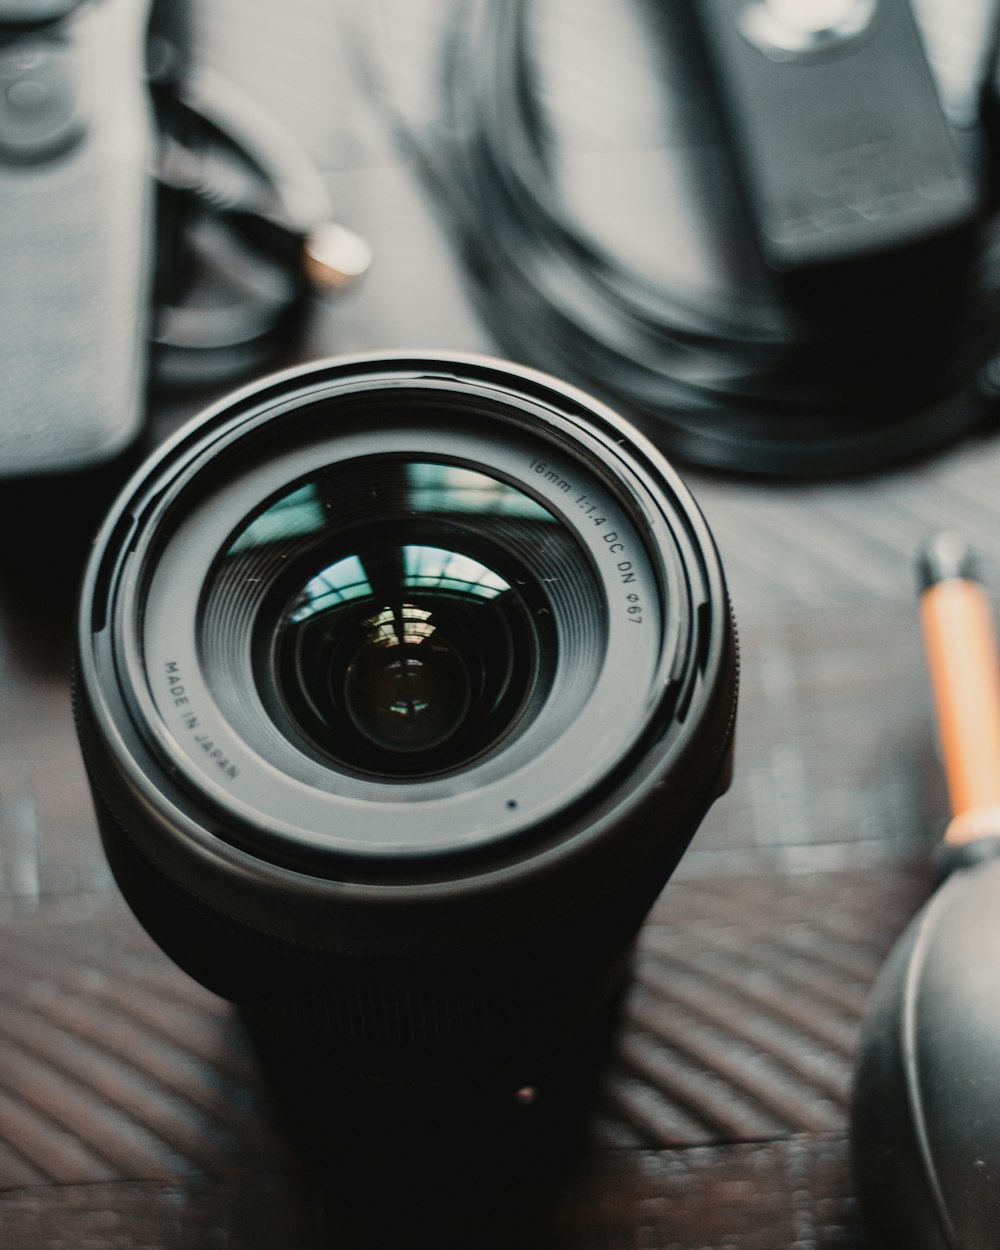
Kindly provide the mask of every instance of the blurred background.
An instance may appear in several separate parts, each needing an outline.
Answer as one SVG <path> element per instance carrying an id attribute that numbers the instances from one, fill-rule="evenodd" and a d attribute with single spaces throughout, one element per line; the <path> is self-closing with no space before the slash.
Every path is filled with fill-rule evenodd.
<path id="1" fill-rule="evenodd" d="M 289 179 L 316 170 L 334 218 L 371 245 L 371 269 L 335 297 L 251 282 L 249 295 L 275 314 L 261 343 L 206 365 L 160 344 L 142 411 L 147 446 L 232 386 L 268 368 L 337 353 L 402 348 L 483 351 L 549 367 L 623 406 L 674 455 L 718 539 L 740 628 L 744 671 L 734 786 L 712 811 L 645 928 L 625 1025 L 582 1164 L 542 1235 L 552 1250 L 857 1250 L 867 1246 L 850 1173 L 845 1119 L 852 1055 L 868 989 L 894 938 L 932 890 L 931 852 L 948 816 L 915 611 L 914 552 L 932 530 L 959 527 L 979 553 L 986 582 L 1000 595 L 1000 449 L 995 428 L 997 320 L 990 157 L 995 14 L 987 0 L 922 0 L 914 6 L 948 137 L 931 136 L 951 180 L 928 238 L 895 238 L 909 184 L 893 175 L 859 215 L 882 232 L 857 253 L 836 220 L 823 229 L 844 262 L 796 263 L 778 277 L 765 263 L 730 99 L 711 75 L 688 7 L 626 0 L 536 0 L 508 5 L 425 0 L 197 0 L 183 72 L 234 86 L 227 99 L 254 134 L 259 112 L 289 133 L 269 137 Z M 74 736 L 68 681 L 71 605 L 79 551 L 119 470 L 19 473 L 0 483 L 5 528 L 0 621 L 0 1238 L 7 1246 L 249 1249 L 322 1245 L 322 1196 L 289 1146 L 231 1009 L 191 982 L 154 948 L 118 897 L 103 858 Z M 895 132 L 874 123 L 891 104 L 850 112 L 883 171 Z M 4 316 L 24 324 L 53 315 L 33 286 L 8 286 Z M 225 210 L 244 185 L 223 158 L 198 206 Z M 180 295 L 195 310 L 227 287 L 218 275 Z M 170 115 L 181 147 L 192 137 L 190 117 Z M 284 263 L 284 243 L 263 230 L 263 249 Z M 181 162 L 174 189 L 198 182 Z"/>

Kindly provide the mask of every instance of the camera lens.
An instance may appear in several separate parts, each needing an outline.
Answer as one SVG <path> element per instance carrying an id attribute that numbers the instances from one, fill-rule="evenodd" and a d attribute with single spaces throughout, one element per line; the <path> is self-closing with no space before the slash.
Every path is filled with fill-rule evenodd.
<path id="1" fill-rule="evenodd" d="M 390 780 L 422 776 L 463 766 L 524 728 L 548 695 L 559 647 L 544 586 L 531 566 L 531 536 L 551 531 L 542 551 L 551 585 L 564 580 L 582 593 L 598 594 L 581 554 L 569 548 L 551 513 L 513 485 L 462 465 L 387 456 L 336 467 L 280 496 L 247 522 L 226 551 L 206 591 L 201 667 L 214 675 L 217 658 L 234 651 L 253 656 L 253 687 L 246 672 L 215 679 L 221 695 L 252 734 L 252 711 L 242 707 L 239 690 L 255 688 L 260 698 L 258 740 L 266 751 L 267 718 L 304 753 L 349 770 Z"/>
<path id="2" fill-rule="evenodd" d="M 538 1102 L 523 1092 L 567 1087 L 572 1055 L 614 1013 L 636 931 L 711 802 L 727 785 L 736 701 L 737 647 L 721 568 L 708 528 L 687 490 L 659 454 L 608 409 L 545 375 L 482 357 L 350 357 L 275 376 L 219 404 L 168 442 L 124 490 L 98 538 L 82 591 L 76 671 L 77 720 L 107 854 L 126 899 L 160 946 L 204 985 L 233 1001 L 269 1036 L 294 1036 L 326 1075 L 385 1087 L 461 1091 L 452 1105 L 520 1109 Z"/>
<path id="3" fill-rule="evenodd" d="M 476 751 L 469 742 L 482 738 L 486 746 L 517 719 L 537 666 L 538 655 L 522 599 L 499 573 L 462 552 L 431 545 L 402 542 L 359 549 L 359 554 L 343 557 L 300 590 L 281 622 L 277 637 L 279 685 L 289 704 L 300 706 L 299 724 L 320 728 L 313 738 L 335 759 L 364 761 L 367 757 L 387 775 L 404 775 L 466 762 Z M 362 579 L 352 585 L 343 579 L 356 576 Z M 343 595 L 358 592 L 360 603 Z"/>

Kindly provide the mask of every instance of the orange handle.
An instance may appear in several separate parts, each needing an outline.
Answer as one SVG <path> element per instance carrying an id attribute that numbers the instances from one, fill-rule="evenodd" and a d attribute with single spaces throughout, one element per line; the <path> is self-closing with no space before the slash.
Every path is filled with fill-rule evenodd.
<path id="1" fill-rule="evenodd" d="M 1000 833 L 1000 665 L 991 605 L 982 587 L 970 578 L 952 577 L 932 584 L 921 594 L 920 613 L 953 818 L 945 840 L 954 844 Z"/>

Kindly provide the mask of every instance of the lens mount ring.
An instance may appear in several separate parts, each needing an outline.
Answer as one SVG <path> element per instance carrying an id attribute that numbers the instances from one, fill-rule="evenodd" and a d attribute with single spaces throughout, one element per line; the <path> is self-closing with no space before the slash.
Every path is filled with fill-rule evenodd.
<path id="1" fill-rule="evenodd" d="M 481 358 L 430 355 L 348 358 L 278 376 L 241 393 L 180 434 L 127 489 L 102 534 L 85 583 L 80 650 L 83 693 L 106 738 L 128 755 L 124 742 L 136 733 L 163 772 L 209 814 L 209 835 L 270 863 L 308 867 L 316 876 L 343 875 L 345 858 L 362 878 L 383 864 L 474 854 L 506 860 L 534 836 L 538 847 L 571 835 L 578 814 L 637 767 L 650 779 L 689 745 L 692 704 L 715 699 L 733 643 L 722 577 L 707 528 L 680 482 L 651 449 L 585 396 L 533 371 Z M 570 536 L 580 567 L 575 594 L 604 635 L 599 655 L 583 658 L 526 727 L 469 764 L 424 777 L 390 781 L 327 765 L 274 730 L 267 750 L 223 713 L 198 639 L 208 611 L 206 597 L 218 560 L 268 503 L 335 466 L 353 467 L 387 455 L 405 464 L 479 473 L 547 513 L 554 531 Z M 557 634 L 569 624 L 570 608 L 554 599 Z M 720 771 L 729 737 L 710 751 L 710 770 Z M 132 777 L 154 804 L 164 787 Z M 253 696 L 253 716 L 267 729 L 265 701 Z"/>

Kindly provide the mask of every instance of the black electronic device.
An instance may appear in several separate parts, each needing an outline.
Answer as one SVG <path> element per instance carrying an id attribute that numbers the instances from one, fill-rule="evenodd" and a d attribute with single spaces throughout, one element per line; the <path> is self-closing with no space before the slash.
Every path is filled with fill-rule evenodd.
<path id="1" fill-rule="evenodd" d="M 0 297 L 0 380 L 7 400 L 0 426 L 0 473 L 8 500 L 43 477 L 79 481 L 86 497 L 97 469 L 134 445 L 146 426 L 148 377 L 154 384 L 213 385 L 244 375 L 281 350 L 313 290 L 344 287 L 366 269 L 371 256 L 363 239 L 334 221 L 325 182 L 292 136 L 253 100 L 191 57 L 188 0 L 0 0 L 0 213 L 4 280 Z"/>
<path id="2" fill-rule="evenodd" d="M 932 48 L 952 120 L 946 119 L 907 0 L 691 0 L 687 3 L 593 4 L 594 20 L 571 23 L 555 0 L 505 5 L 457 4 L 441 64 L 442 104 L 436 129 L 400 106 L 393 119 L 439 198 L 484 321 L 512 358 L 536 364 L 619 406 L 671 456 L 737 472 L 818 476 L 878 469 L 929 451 L 991 418 L 995 395 L 993 360 L 998 297 L 992 154 L 983 121 L 991 116 L 990 68 L 995 57 L 996 24 L 990 4 L 949 8 L 950 49 Z M 379 98 L 397 99 L 384 72 Z M 603 165 L 609 190 L 594 197 Z M 615 182 L 625 168 L 642 183 Z M 562 69 L 582 49 L 571 76 Z"/>
<path id="3" fill-rule="evenodd" d="M 692 0 L 737 168 L 764 258 L 774 269 L 785 272 L 864 259 L 945 235 L 971 223 L 980 201 L 969 170 L 959 156 L 908 0 Z"/>
<path id="4" fill-rule="evenodd" d="M 143 420 L 154 232 L 153 113 L 145 76 L 146 34 L 150 0 L 102 0 L 101 4 L 62 0 L 6 0 L 0 6 L 0 222 L 2 226 L 2 305 L 0 309 L 0 381 L 5 395 L 0 428 L 0 476 L 8 477 L 85 470 L 109 460 L 135 439 Z"/>
<path id="5" fill-rule="evenodd" d="M 188 426 L 130 483 L 99 536 L 81 595 L 76 692 L 82 742 L 108 857 L 126 898 L 154 938 L 188 973 L 244 1009 L 276 1081 L 337 1167 L 336 1188 L 390 1184 L 403 1232 L 413 1241 L 418 1207 L 441 1244 L 461 1200 L 496 1206 L 496 1186 L 515 1200 L 536 1185 L 568 1123 L 579 1123 L 617 1012 L 636 932 L 712 800 L 728 785 L 737 691 L 737 648 L 722 571 L 709 530 L 685 487 L 653 448 L 608 409 L 547 376 L 480 357 L 353 357 L 264 379 Z"/>

